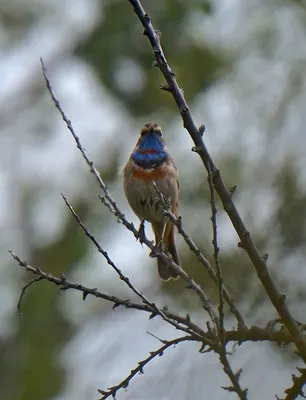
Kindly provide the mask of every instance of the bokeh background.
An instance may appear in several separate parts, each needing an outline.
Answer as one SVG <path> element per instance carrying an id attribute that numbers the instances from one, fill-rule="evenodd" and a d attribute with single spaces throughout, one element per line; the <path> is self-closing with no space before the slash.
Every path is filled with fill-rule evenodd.
<path id="1" fill-rule="evenodd" d="M 152 51 L 128 0 L 1 0 L 0 5 L 0 255 L 0 396 L 2 400 L 88 400 L 98 398 L 97 388 L 104 389 L 119 382 L 143 359 L 161 344 L 147 332 L 169 340 L 179 334 L 159 319 L 148 321 L 148 315 L 121 308 L 114 309 L 106 302 L 88 297 L 84 303 L 79 292 L 61 292 L 53 285 L 43 282 L 33 285 L 24 300 L 21 317 L 16 309 L 21 288 L 32 278 L 11 260 L 8 249 L 54 275 L 64 272 L 70 280 L 125 298 L 134 298 L 77 226 L 60 196 L 63 192 L 117 265 L 148 298 L 183 314 L 188 313 L 203 326 L 207 318 L 195 295 L 181 282 L 163 284 L 158 277 L 154 260 L 102 205 L 98 198 L 99 189 L 50 99 L 42 77 L 39 56 L 43 57 L 55 92 L 88 153 L 93 160 L 118 204 L 130 219 L 137 223 L 124 197 L 119 172 L 134 145 L 141 126 L 148 121 L 159 122 L 181 175 L 181 212 L 185 227 L 208 258 L 212 258 L 209 194 L 203 167 L 197 155 L 191 152 L 192 142 L 182 125 L 172 97 L 158 88 L 164 81 L 158 69 L 152 66 Z M 205 141 L 228 186 L 239 185 L 234 197 L 238 208 L 261 251 L 269 254 L 269 265 L 297 318 L 305 323 L 306 149 L 306 3 L 302 0 L 175 0 L 147 1 L 142 2 L 153 19 L 154 27 L 162 31 L 162 44 L 198 124 L 206 124 Z M 156 360 L 134 379 L 128 389 L 118 393 L 118 399 L 234 399 L 236 395 L 223 391 L 220 386 L 229 384 L 214 354 L 199 354 L 197 345 L 183 343 Z M 237 236 L 221 208 L 218 217 L 223 273 L 232 294 L 249 322 L 264 326 L 268 320 L 276 317 L 245 254 L 237 246 Z M 283 393 L 298 362 L 288 350 L 265 344 L 245 344 L 237 349 L 231 358 L 234 368 L 243 368 L 241 383 L 250 390 L 249 399 L 267 399 Z M 203 269 L 179 237 L 179 250 L 184 268 L 216 299 L 216 292 Z M 227 327 L 233 326 L 235 321 L 228 316 Z"/>

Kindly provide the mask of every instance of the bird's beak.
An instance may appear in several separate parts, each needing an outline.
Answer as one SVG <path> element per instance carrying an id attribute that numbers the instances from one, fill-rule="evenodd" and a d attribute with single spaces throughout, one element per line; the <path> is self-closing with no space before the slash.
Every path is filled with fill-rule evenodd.
<path id="1" fill-rule="evenodd" d="M 159 137 L 158 136 L 158 135 L 156 131 L 152 128 L 150 131 L 150 135 L 155 136 Z"/>

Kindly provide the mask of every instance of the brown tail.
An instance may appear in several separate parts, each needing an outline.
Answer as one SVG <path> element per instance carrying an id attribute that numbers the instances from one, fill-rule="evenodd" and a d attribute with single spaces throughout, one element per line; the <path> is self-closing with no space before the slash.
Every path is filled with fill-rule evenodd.
<path id="1" fill-rule="evenodd" d="M 165 247 L 165 253 L 170 253 L 173 259 L 176 264 L 180 265 L 180 261 L 176 246 L 175 239 L 174 225 L 170 221 L 166 226 L 163 240 Z M 158 271 L 161 279 L 167 281 L 172 278 L 173 279 L 178 279 L 179 276 L 176 271 L 170 267 L 162 260 L 158 258 L 157 263 L 158 261 Z"/>

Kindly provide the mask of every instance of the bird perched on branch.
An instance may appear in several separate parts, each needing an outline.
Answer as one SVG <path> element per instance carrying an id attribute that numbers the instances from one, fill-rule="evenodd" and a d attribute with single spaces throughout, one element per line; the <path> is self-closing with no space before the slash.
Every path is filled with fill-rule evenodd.
<path id="1" fill-rule="evenodd" d="M 143 227 L 144 220 L 150 222 L 155 236 L 155 246 L 160 247 L 164 247 L 166 253 L 170 253 L 175 263 L 180 265 L 180 262 L 175 242 L 174 224 L 164 214 L 165 206 L 161 198 L 162 196 L 169 202 L 170 208 L 173 214 L 178 218 L 178 202 L 179 192 L 178 171 L 174 162 L 167 150 L 166 144 L 162 137 L 162 131 L 160 126 L 155 123 L 146 123 L 142 129 L 135 148 L 123 170 L 123 180 L 125 195 L 132 209 L 141 221 L 140 232 Z M 161 278 L 166 281 L 171 278 L 176 279 L 180 276 L 162 260 L 158 257 L 158 271 Z"/>

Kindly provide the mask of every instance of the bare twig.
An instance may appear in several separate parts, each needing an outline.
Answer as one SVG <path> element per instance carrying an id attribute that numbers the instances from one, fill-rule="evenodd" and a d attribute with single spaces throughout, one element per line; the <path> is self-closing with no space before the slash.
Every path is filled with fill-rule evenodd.
<path id="1" fill-rule="evenodd" d="M 216 269 L 216 273 L 218 281 L 219 299 L 219 318 L 218 335 L 220 341 L 218 351 L 220 361 L 223 366 L 223 369 L 233 385 L 229 387 L 223 387 L 223 389 L 236 392 L 238 396 L 241 400 L 246 400 L 247 398 L 248 389 L 242 389 L 239 380 L 242 369 L 241 369 L 235 374 L 228 359 L 226 346 L 224 322 L 224 295 L 223 297 L 224 290 L 221 266 L 219 259 L 219 252 L 217 222 L 217 211 L 215 199 L 215 192 L 211 170 L 209 165 L 208 180 L 210 191 L 211 212 L 212 212 L 211 218 L 212 224 L 212 242 L 214 250 L 214 258 Z"/>
<path id="2" fill-rule="evenodd" d="M 225 387 L 223 386 L 222 388 L 230 392 L 236 392 L 241 400 L 247 400 L 247 397 L 248 389 L 242 389 L 239 383 L 239 378 L 242 371 L 242 369 L 240 369 L 235 375 L 233 372 L 228 361 L 228 358 L 224 356 L 223 352 L 220 356 L 221 364 L 222 362 L 224 372 L 228 375 L 233 385 L 234 386 Z"/>
<path id="3" fill-rule="evenodd" d="M 214 250 L 214 255 L 213 253 L 216 269 L 216 273 L 218 281 L 219 299 L 219 308 L 218 306 L 219 314 L 219 337 L 222 347 L 226 346 L 225 345 L 224 330 L 224 307 L 223 284 L 223 280 L 220 261 L 219 260 L 219 249 L 218 243 L 217 220 L 217 210 L 215 202 L 215 195 L 214 191 L 215 191 L 212 178 L 212 173 L 209 167 L 208 180 L 210 189 L 211 203 L 211 208 L 212 214 L 211 218 L 212 224 L 212 242 Z M 225 351 L 226 354 L 226 348 Z"/>
<path id="4" fill-rule="evenodd" d="M 159 341 L 163 344 L 167 343 L 167 340 L 162 339 L 157 336 L 156 335 L 152 333 L 147 331 L 146 333 L 151 336 L 155 338 L 155 339 Z"/>
<path id="5" fill-rule="evenodd" d="M 34 279 L 33 279 L 27 284 L 23 287 L 21 292 L 17 306 L 17 309 L 20 314 L 22 313 L 21 311 L 21 307 L 24 295 L 28 288 L 34 283 L 41 281 L 43 278 L 44 277 L 39 277 Z"/>
<path id="6" fill-rule="evenodd" d="M 246 251 L 257 272 L 258 277 L 264 287 L 267 294 L 293 339 L 298 352 L 306 364 L 306 341 L 295 320 L 291 314 L 285 302 L 285 296 L 280 293 L 279 289 L 270 274 L 265 261 L 262 257 L 254 243 L 252 238 L 234 204 L 231 194 L 226 187 L 218 169 L 207 150 L 202 137 L 201 133 L 195 124 L 184 96 L 176 81 L 175 76 L 166 59 L 160 44 L 160 34 L 157 34 L 152 24 L 150 16 L 144 10 L 139 0 L 128 0 L 131 4 L 136 14 L 144 28 L 144 33 L 148 38 L 152 47 L 157 65 L 166 79 L 167 84 L 180 112 L 184 126 L 188 131 L 195 144 L 194 150 L 198 153 L 207 171 L 211 168 L 215 189 L 219 196 L 223 204 L 224 209 L 227 213 L 240 239 L 240 247 Z"/>
<path id="7" fill-rule="evenodd" d="M 145 359 L 139 362 L 137 367 L 131 371 L 129 375 L 121 382 L 117 385 L 109 388 L 106 391 L 102 390 L 98 390 L 102 396 L 99 400 L 104 400 L 111 396 L 115 399 L 116 397 L 116 393 L 121 389 L 126 389 L 129 385 L 133 377 L 139 373 L 144 373 L 144 367 L 151 361 L 158 356 L 163 356 L 164 352 L 169 348 L 185 341 L 192 341 L 197 340 L 193 337 L 188 335 L 188 336 L 181 337 L 170 341 L 165 341 L 165 344 L 155 351 L 151 352 L 149 356 Z"/>
<path id="8" fill-rule="evenodd" d="M 237 373 L 234 373 L 227 356 L 226 349 L 225 331 L 223 331 L 223 343 L 222 343 L 217 347 L 219 348 L 214 348 L 215 352 L 219 354 L 219 358 L 221 363 L 223 366 L 223 370 L 230 380 L 232 384 L 232 386 L 226 387 L 221 387 L 225 390 L 227 390 L 231 392 L 236 392 L 240 400 L 247 400 L 247 397 L 248 389 L 242 389 L 242 388 L 239 381 L 240 376 L 242 372 L 242 369 L 239 369 Z"/>

